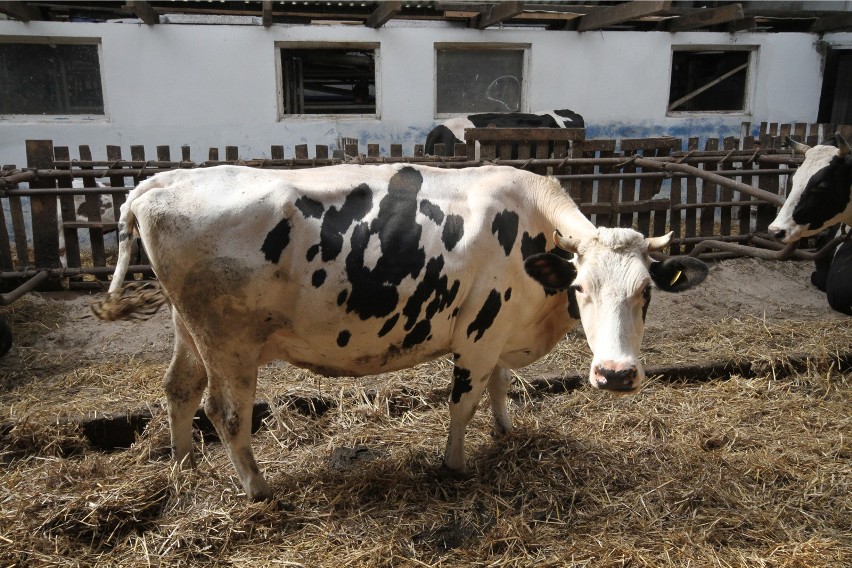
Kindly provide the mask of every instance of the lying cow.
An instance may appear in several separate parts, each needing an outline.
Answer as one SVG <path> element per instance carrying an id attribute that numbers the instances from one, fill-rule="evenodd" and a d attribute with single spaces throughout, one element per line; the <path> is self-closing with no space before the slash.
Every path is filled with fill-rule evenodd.
<path id="1" fill-rule="evenodd" d="M 449 119 L 432 129 L 427 136 L 424 150 L 427 155 L 433 155 L 435 144 L 444 144 L 447 151 L 451 155 L 455 144 L 465 142 L 464 129 L 486 127 L 492 124 L 497 127 L 508 128 L 584 128 L 584 120 L 582 116 L 567 109 L 530 113 L 492 113 L 474 114 L 456 117 Z"/>
<path id="2" fill-rule="evenodd" d="M 787 143 L 796 151 L 805 155 L 804 161 L 793 175 L 791 191 L 776 218 L 769 226 L 769 231 L 772 236 L 786 243 L 817 234 L 827 228 L 843 223 L 852 225 L 852 158 L 848 144 L 838 132 L 822 144 L 811 147 L 788 138 Z M 812 277 L 812 282 L 826 293 L 830 306 L 837 311 L 852 315 L 852 243 L 847 241 L 841 244 L 829 258 L 817 263 L 817 270 Z"/>
<path id="3" fill-rule="evenodd" d="M 175 332 L 174 355 L 164 381 L 175 460 L 191 457 L 193 415 L 207 386 L 206 412 L 215 425 L 249 498 L 268 499 L 272 492 L 258 468 L 250 446 L 251 413 L 259 364 L 278 358 L 328 376 L 369 375 L 406 368 L 451 353 L 453 361 L 449 435 L 443 462 L 452 473 L 465 473 L 464 431 L 487 387 L 497 433 L 512 429 L 506 403 L 511 369 L 528 365 L 549 352 L 580 319 L 594 355 L 588 377 L 593 387 L 635 393 L 645 376 L 638 354 L 653 283 L 665 291 L 680 292 L 704 280 L 708 268 L 697 259 L 676 257 L 652 263 L 648 253 L 665 248 L 671 235 L 648 238 L 631 229 L 595 229 L 555 180 L 512 168 L 496 166 L 453 170 L 399 164 L 374 166 L 342 165 L 313 169 L 278 171 L 226 166 L 161 173 L 145 181 L 129 194 L 119 221 L 120 258 L 106 299 L 92 307 L 100 319 L 124 319 L 139 307 L 154 308 L 165 298 L 148 290 L 141 301 L 122 285 L 128 265 L 131 238 L 140 236 L 172 310 Z M 551 234 L 558 248 L 548 245 Z"/>
<path id="4" fill-rule="evenodd" d="M 825 293 L 830 307 L 835 310 L 848 315 L 852 315 L 852 239 L 840 243 L 831 254 L 815 261 L 815 270 L 811 276 L 811 283 Z M 821 233 L 817 241 L 817 247 L 821 248 L 836 237 L 840 232 L 849 236 L 850 226 L 839 224 Z"/>

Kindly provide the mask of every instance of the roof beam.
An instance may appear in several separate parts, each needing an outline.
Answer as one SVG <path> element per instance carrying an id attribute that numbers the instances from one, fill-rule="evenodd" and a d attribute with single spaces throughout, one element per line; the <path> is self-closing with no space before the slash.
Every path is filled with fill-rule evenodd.
<path id="1" fill-rule="evenodd" d="M 125 7 L 131 11 L 137 17 L 143 21 L 147 25 L 151 26 L 159 23 L 159 15 L 151 6 L 149 2 L 140 0 L 132 1 L 133 0 L 127 2 Z"/>
<path id="2" fill-rule="evenodd" d="M 402 1 L 389 1 L 387 2 L 379 2 L 376 8 L 367 18 L 364 23 L 368 27 L 376 29 L 381 27 L 396 15 L 402 11 Z"/>
<path id="3" fill-rule="evenodd" d="M 843 31 L 848 31 L 852 30 L 852 14 L 847 12 L 843 13 L 836 13 L 825 16 L 819 19 L 811 26 L 810 31 L 814 33 L 819 33 Z"/>
<path id="4" fill-rule="evenodd" d="M 508 1 L 486 5 L 478 15 L 473 17 L 470 22 L 469 27 L 475 28 L 481 30 L 509 19 L 524 12 L 524 2 L 520 1 Z"/>
<path id="5" fill-rule="evenodd" d="M 32 20 L 37 20 L 42 18 L 41 10 L 28 5 L 24 2 L 16 1 L 2 1 L 0 4 L 0 13 L 3 13 L 11 17 L 24 22 L 28 22 Z"/>
<path id="6" fill-rule="evenodd" d="M 634 0 L 587 14 L 582 17 L 577 27 L 577 31 L 591 31 L 637 19 L 658 14 L 669 9 L 671 5 L 671 0 L 656 0 L 652 1 Z"/>
<path id="7" fill-rule="evenodd" d="M 714 8 L 701 8 L 694 12 L 680 16 L 672 20 L 668 28 L 669 32 L 678 32 L 713 26 L 739 20 L 744 18 L 744 12 L 741 4 L 736 3 Z"/>
<path id="8" fill-rule="evenodd" d="M 273 20 L 273 5 L 272 0 L 262 0 L 261 4 L 262 10 L 262 23 L 265 28 L 271 27 Z"/>

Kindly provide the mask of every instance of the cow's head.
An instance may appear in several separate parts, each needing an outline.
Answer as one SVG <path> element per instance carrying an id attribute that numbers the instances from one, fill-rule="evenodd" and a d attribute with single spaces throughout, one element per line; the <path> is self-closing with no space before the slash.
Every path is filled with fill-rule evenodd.
<path id="1" fill-rule="evenodd" d="M 589 378 L 592 386 L 620 392 L 636 392 L 644 378 L 644 369 L 638 356 L 644 330 L 645 317 L 651 297 L 652 284 L 667 292 L 679 292 L 691 288 L 704 280 L 709 269 L 702 261 L 688 257 L 673 257 L 661 262 L 652 261 L 649 254 L 668 245 L 672 233 L 662 237 L 648 238 L 631 229 L 617 229 L 600 228 L 582 238 L 554 234 L 554 240 L 560 248 L 575 253 L 571 262 L 553 253 L 532 254 L 525 262 L 526 271 L 548 290 L 567 290 L 572 299 L 568 306 L 579 314 L 593 357 Z"/>
<path id="2" fill-rule="evenodd" d="M 787 243 L 819 233 L 823 229 L 839 222 L 852 223 L 852 158 L 849 151 L 849 145 L 838 132 L 821 145 L 812 147 L 787 139 L 787 143 L 796 151 L 805 155 L 804 161 L 793 176 L 792 188 L 776 219 L 769 225 L 769 232 L 775 238 Z"/>

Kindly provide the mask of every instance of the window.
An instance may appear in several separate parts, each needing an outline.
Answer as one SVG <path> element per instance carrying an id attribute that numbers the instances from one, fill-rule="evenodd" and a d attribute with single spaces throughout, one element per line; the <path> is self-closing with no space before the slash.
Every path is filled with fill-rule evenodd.
<path id="1" fill-rule="evenodd" d="M 320 114 L 376 114 L 376 49 L 372 47 L 310 47 L 287 48 L 280 48 L 282 87 L 281 115 Z"/>
<path id="2" fill-rule="evenodd" d="M 439 115 L 484 112 L 508 112 L 521 110 L 523 105 L 523 78 L 525 50 L 514 48 L 501 48 L 439 47 L 437 51 L 436 102 L 436 111 Z"/>
<path id="3" fill-rule="evenodd" d="M 104 107 L 98 48 L 97 44 L 74 44 L 0 43 L 0 114 L 27 115 L 104 115 Z"/>
<path id="4" fill-rule="evenodd" d="M 704 50 L 674 50 L 672 56 L 672 68 L 668 112 L 747 112 L 747 94 L 748 72 L 752 50 L 736 50 L 706 49 Z"/>

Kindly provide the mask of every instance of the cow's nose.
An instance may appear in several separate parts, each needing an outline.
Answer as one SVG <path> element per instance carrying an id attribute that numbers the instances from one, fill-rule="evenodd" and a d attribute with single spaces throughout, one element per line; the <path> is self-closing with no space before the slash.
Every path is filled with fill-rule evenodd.
<path id="1" fill-rule="evenodd" d="M 786 231 L 783 229 L 769 227 L 768 230 L 771 237 L 777 240 L 782 240 L 786 235 Z"/>
<path id="2" fill-rule="evenodd" d="M 631 390 L 636 386 L 638 371 L 636 365 L 631 365 L 626 367 L 614 368 L 604 364 L 600 364 L 595 369 L 595 380 L 599 388 L 618 391 Z"/>

